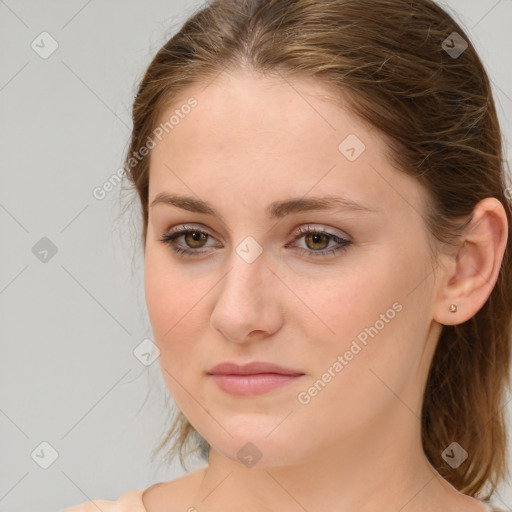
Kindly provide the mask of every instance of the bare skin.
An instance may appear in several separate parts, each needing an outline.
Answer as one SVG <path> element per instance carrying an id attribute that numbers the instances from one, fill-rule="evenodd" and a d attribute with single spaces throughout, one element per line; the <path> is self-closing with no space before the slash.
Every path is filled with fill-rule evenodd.
<path id="1" fill-rule="evenodd" d="M 206 488 L 204 484 L 208 468 L 204 467 L 174 480 L 153 485 L 143 493 L 143 503 L 147 512 L 174 512 L 183 511 L 194 512 L 194 508 L 198 510 L 207 510 L 203 504 L 211 491 Z M 443 488 L 437 499 L 442 500 L 442 508 L 434 505 L 430 508 L 424 508 L 426 512 L 441 510 L 448 512 L 490 512 L 491 508 L 476 499 L 460 493 L 439 475 L 435 477 Z M 433 487 L 427 486 L 428 490 Z M 403 510 L 407 510 L 406 506 Z"/>
<path id="2" fill-rule="evenodd" d="M 184 97 L 194 96 L 199 104 L 151 151 L 149 203 L 164 192 L 208 201 L 223 218 L 159 203 L 150 207 L 145 257 L 146 300 L 164 378 L 173 398 L 194 427 L 211 445 L 208 467 L 173 481 L 154 486 L 143 495 L 147 512 L 199 511 L 292 512 L 300 510 L 330 512 L 486 512 L 488 506 L 457 491 L 437 474 L 422 451 L 420 416 L 425 381 L 442 325 L 464 322 L 484 305 L 496 281 L 506 242 L 506 214 L 500 202 L 490 197 L 480 202 L 460 248 L 440 255 L 436 267 L 431 259 L 429 234 L 423 220 L 427 199 L 421 185 L 389 164 L 382 135 L 327 98 L 329 93 L 316 82 L 272 80 L 243 71 L 219 77 L 205 89 L 203 85 L 189 89 Z M 300 371 L 304 375 L 277 389 L 255 396 L 235 396 L 219 388 L 207 371 L 226 359 L 234 362 L 267 361 Z M 338 195 L 367 205 L 371 211 L 335 209 L 302 212 L 269 221 L 265 212 L 270 203 L 295 198 L 321 197 Z M 297 228 L 308 226 L 352 242 L 341 251 L 324 256 L 315 256 L 323 239 L 297 234 Z M 201 240 L 181 235 L 173 244 L 202 255 L 183 257 L 160 240 L 169 230 L 185 225 L 208 235 Z M 236 250 L 250 235 L 263 251 L 250 264 Z M 351 161 L 339 146 L 352 133 L 366 148 Z M 257 447 L 260 459 L 250 468 L 238 454 L 250 442 Z M 351 344 L 371 325 L 379 331 L 349 355 Z M 448 311 L 451 303 L 459 305 L 456 315 Z M 345 363 L 333 370 L 339 354 Z M 177 104 L 161 117 L 167 120 Z M 328 249 L 339 245 L 330 238 Z M 324 386 L 314 388 L 320 378 Z"/>

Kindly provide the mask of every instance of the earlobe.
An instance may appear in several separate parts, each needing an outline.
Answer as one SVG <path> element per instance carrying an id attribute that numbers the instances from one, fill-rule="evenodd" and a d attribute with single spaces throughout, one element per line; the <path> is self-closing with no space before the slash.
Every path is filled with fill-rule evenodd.
<path id="1" fill-rule="evenodd" d="M 482 200 L 474 207 L 473 218 L 462 234 L 462 242 L 451 264 L 446 266 L 438 291 L 434 312 L 434 320 L 444 325 L 454 325 L 462 323 L 473 317 L 484 305 L 491 293 L 497 281 L 506 246 L 508 235 L 508 223 L 506 213 L 502 204 L 498 199 L 490 197 Z"/>

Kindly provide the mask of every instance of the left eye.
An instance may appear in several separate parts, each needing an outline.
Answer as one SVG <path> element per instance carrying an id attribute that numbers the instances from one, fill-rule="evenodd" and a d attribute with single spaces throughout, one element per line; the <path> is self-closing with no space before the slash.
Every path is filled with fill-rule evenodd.
<path id="1" fill-rule="evenodd" d="M 346 249 L 352 242 L 331 233 L 309 226 L 298 228 L 299 234 L 295 236 L 294 242 L 304 237 L 307 248 L 296 247 L 301 251 L 301 254 L 314 257 L 337 253 Z M 195 228 L 184 228 L 169 232 L 163 235 L 160 241 L 167 245 L 176 253 L 185 256 L 200 256 L 206 252 L 197 250 L 202 248 L 209 237 L 214 238 L 206 232 Z M 182 236 L 185 240 L 186 248 L 176 242 Z M 335 242 L 335 247 L 328 248 L 330 240 Z"/>
<path id="2" fill-rule="evenodd" d="M 306 249 L 300 248 L 301 254 L 314 257 L 321 256 L 325 256 L 328 254 L 334 254 L 346 250 L 348 246 L 352 243 L 351 241 L 340 237 L 336 235 L 311 226 L 298 228 L 299 234 L 294 238 L 294 242 L 300 238 L 304 238 L 306 245 L 310 248 Z M 336 246 L 326 249 L 325 241 L 329 244 L 329 240 L 334 241 Z M 320 250 L 311 250 L 311 246 L 316 246 L 321 245 Z"/>

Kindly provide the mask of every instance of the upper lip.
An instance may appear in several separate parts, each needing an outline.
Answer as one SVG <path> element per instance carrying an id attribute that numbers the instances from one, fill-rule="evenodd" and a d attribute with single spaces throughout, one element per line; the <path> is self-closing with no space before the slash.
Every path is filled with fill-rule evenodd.
<path id="1" fill-rule="evenodd" d="M 298 371 L 282 367 L 272 363 L 255 361 L 247 364 L 241 365 L 231 362 L 223 362 L 218 364 L 208 371 L 209 374 L 242 375 L 250 375 L 266 373 L 273 373 L 287 375 L 303 375 L 303 373 Z"/>

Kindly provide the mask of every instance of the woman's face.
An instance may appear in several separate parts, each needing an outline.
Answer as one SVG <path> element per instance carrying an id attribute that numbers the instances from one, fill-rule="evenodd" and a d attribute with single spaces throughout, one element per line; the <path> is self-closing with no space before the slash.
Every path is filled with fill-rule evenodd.
<path id="1" fill-rule="evenodd" d="M 235 461 L 253 460 L 268 465 L 295 463 L 330 453 L 360 436 L 376 439 L 388 430 L 406 432 L 408 424 L 418 432 L 423 388 L 440 325 L 432 320 L 436 293 L 427 231 L 422 217 L 426 198 L 417 181 L 393 168 L 387 159 L 382 135 L 327 99 L 328 91 L 313 80 L 276 80 L 240 72 L 191 89 L 160 118 L 163 123 L 176 114 L 171 126 L 152 150 L 149 193 L 149 217 L 145 255 L 145 285 L 147 304 L 164 379 L 177 405 L 214 450 Z M 208 374 L 216 364 L 229 361 L 240 365 L 255 361 L 273 363 L 299 374 L 295 377 L 216 377 Z M 183 198 L 180 207 L 165 200 L 165 194 Z M 182 229 L 191 230 L 165 242 L 161 238 Z M 341 198 L 320 209 L 320 198 Z"/>

